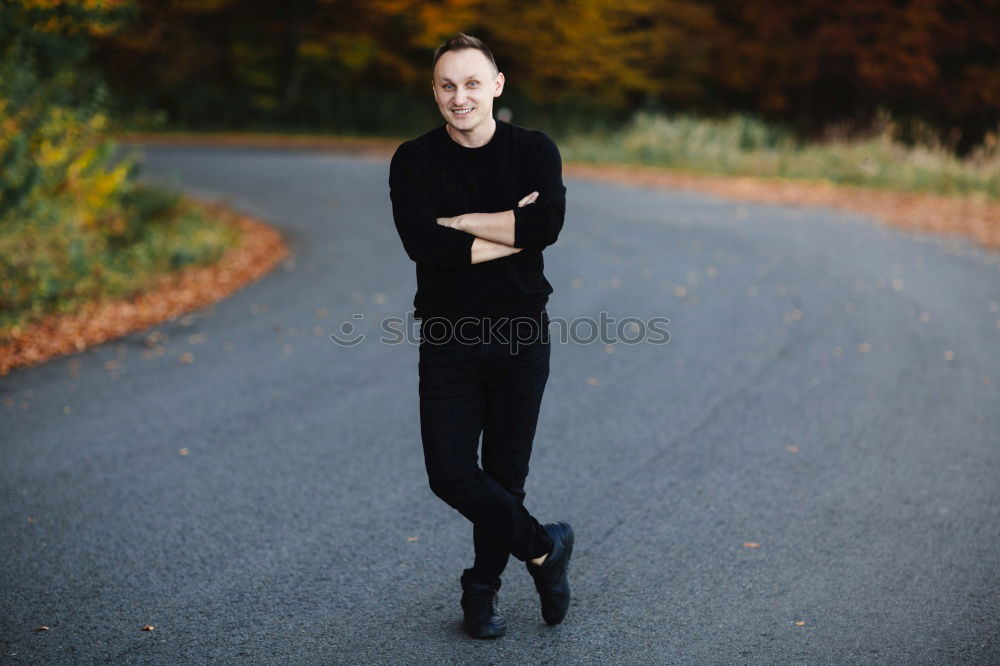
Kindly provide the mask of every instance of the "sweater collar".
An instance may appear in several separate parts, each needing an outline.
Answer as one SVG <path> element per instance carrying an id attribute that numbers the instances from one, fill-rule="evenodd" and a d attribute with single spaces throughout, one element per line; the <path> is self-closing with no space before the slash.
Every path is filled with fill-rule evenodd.
<path id="1" fill-rule="evenodd" d="M 447 124 L 439 126 L 439 132 L 444 143 L 452 150 L 458 153 L 468 155 L 478 155 L 487 153 L 493 151 L 499 143 L 501 134 L 506 133 L 509 128 L 509 124 L 501 120 L 497 119 L 494 133 L 488 142 L 482 146 L 473 148 L 464 146 L 453 140 L 447 131 Z"/>

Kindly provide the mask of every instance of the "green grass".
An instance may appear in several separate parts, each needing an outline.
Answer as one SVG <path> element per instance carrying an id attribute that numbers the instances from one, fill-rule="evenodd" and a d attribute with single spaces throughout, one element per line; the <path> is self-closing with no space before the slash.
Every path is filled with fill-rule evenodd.
<path id="1" fill-rule="evenodd" d="M 151 286 L 159 276 L 189 266 L 215 263 L 226 250 L 239 242 L 239 232 L 230 226 L 208 218 L 176 191 L 138 184 L 124 196 L 121 203 L 128 216 L 128 233 L 111 236 L 80 224 L 70 209 L 53 205 L 43 215 L 28 219 L 9 219 L 0 224 L 0 338 L 13 327 L 25 327 L 49 314 L 74 312 L 87 302 L 128 297 Z"/>
<path id="2" fill-rule="evenodd" d="M 570 132 L 558 138 L 563 160 L 600 163 L 642 164 L 710 174 L 819 180 L 848 185 L 962 196 L 974 195 L 1000 200 L 1000 156 L 996 134 L 991 134 L 986 143 L 966 159 L 957 158 L 945 148 L 932 142 L 910 146 L 894 139 L 895 131 L 890 121 L 864 139 L 831 139 L 821 142 L 802 144 L 789 133 L 750 117 L 737 115 L 721 120 L 708 120 L 682 115 L 671 117 L 640 112 L 623 128 L 608 131 Z"/>

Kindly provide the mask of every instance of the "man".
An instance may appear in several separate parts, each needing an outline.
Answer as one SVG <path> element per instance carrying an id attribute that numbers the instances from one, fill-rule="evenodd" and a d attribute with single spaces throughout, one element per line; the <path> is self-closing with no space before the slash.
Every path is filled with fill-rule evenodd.
<path id="1" fill-rule="evenodd" d="M 542 249 L 555 242 L 564 222 L 565 194 L 558 148 L 547 135 L 494 119 L 492 101 L 502 93 L 505 80 L 488 48 L 480 39 L 460 33 L 444 42 L 434 53 L 432 88 L 445 124 L 399 146 L 391 160 L 389 182 L 394 221 L 407 255 L 416 263 L 417 287 L 414 317 L 422 322 L 418 364 L 421 432 L 425 464 L 431 490 L 473 523 L 474 564 L 460 576 L 465 629 L 472 637 L 501 637 L 507 629 L 497 602 L 502 573 L 511 555 L 525 563 L 540 597 L 543 620 L 552 625 L 562 622 L 570 602 L 567 573 L 574 542 L 573 529 L 565 522 L 542 525 L 524 508 L 524 486 L 543 391 L 549 372 L 548 316 L 545 307 L 552 288 L 543 275 Z M 482 433 L 482 468 L 476 463 Z"/>

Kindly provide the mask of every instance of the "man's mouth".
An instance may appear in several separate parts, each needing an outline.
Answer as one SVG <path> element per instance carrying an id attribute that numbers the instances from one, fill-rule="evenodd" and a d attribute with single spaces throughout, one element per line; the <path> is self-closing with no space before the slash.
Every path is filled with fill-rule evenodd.
<path id="1" fill-rule="evenodd" d="M 474 108 L 458 109 L 452 109 L 453 113 L 457 115 L 462 116 L 466 115 L 471 112 L 475 108 L 473 107 Z"/>

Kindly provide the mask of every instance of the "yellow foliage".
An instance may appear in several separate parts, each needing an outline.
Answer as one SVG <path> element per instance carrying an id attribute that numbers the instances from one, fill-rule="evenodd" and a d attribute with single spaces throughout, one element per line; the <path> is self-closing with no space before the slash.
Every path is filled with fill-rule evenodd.
<path id="1" fill-rule="evenodd" d="M 119 27 L 118 22 L 118 11 L 129 5 L 129 0 L 19 0 L 22 8 L 38 12 L 49 12 L 43 19 L 32 24 L 31 29 L 41 33 L 73 35 L 84 32 L 97 37 L 112 35 Z M 67 8 L 76 8 L 77 12 L 70 12 Z"/>
<path id="2" fill-rule="evenodd" d="M 84 182 L 86 186 L 82 192 L 85 209 L 101 212 L 112 206 L 116 206 L 118 202 L 114 196 L 125 182 L 128 172 L 128 165 L 123 164 L 109 171 L 97 171 L 88 179 Z"/>

